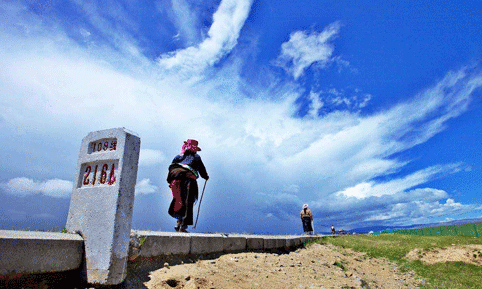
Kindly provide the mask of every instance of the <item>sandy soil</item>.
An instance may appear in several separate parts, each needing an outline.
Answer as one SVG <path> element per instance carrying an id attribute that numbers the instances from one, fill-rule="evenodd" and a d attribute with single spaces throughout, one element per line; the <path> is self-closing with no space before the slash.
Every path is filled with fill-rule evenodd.
<path id="1" fill-rule="evenodd" d="M 416 288 L 423 281 L 412 272 L 401 273 L 396 264 L 385 259 L 371 258 L 362 253 L 355 252 L 349 249 L 342 249 L 329 244 L 322 245 L 315 244 L 288 254 L 260 253 L 243 253 L 223 255 L 215 259 L 203 260 L 170 266 L 167 262 L 161 269 L 149 272 L 149 280 L 143 283 L 145 287 L 152 289 L 165 288 L 301 288 Z"/>
<path id="2" fill-rule="evenodd" d="M 440 249 L 439 248 L 428 250 L 419 249 L 415 249 L 409 252 L 406 256 L 407 259 L 412 260 L 416 260 L 418 259 L 428 264 L 433 264 L 441 262 L 463 262 L 467 264 L 479 265 L 480 267 L 482 264 L 482 245 L 476 245 L 458 246 L 452 245 L 451 247 Z"/>

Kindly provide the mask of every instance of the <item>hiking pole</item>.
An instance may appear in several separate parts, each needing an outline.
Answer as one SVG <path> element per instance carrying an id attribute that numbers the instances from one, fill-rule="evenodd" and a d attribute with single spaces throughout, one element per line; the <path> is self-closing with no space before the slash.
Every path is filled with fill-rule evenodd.
<path id="1" fill-rule="evenodd" d="M 199 204 L 196 220 L 195 224 L 193 228 L 194 229 L 196 228 L 198 220 L 200 209 L 201 204 L 204 192 L 206 186 L 207 180 L 205 180 L 205 182 L 202 193 Z"/>

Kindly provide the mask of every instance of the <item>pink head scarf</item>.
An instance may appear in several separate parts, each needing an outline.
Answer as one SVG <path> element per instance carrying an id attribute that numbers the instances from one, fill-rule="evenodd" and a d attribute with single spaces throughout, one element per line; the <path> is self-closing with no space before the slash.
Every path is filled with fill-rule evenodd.
<path id="1" fill-rule="evenodd" d="M 188 150 L 189 150 L 196 153 L 196 152 L 201 151 L 201 148 L 198 147 L 198 141 L 197 141 L 193 139 L 189 139 L 186 141 L 184 141 L 180 155 L 184 155 L 185 151 Z"/>

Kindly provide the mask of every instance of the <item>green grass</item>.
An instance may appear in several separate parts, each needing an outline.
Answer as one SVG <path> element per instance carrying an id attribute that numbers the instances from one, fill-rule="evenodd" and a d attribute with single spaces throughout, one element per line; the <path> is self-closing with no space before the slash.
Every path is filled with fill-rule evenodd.
<path id="1" fill-rule="evenodd" d="M 344 236 L 335 238 L 325 238 L 318 242 L 328 242 L 340 247 L 347 248 L 351 248 L 356 251 L 365 252 L 372 257 L 384 257 L 399 264 L 402 271 L 413 271 L 425 281 L 421 288 L 445 288 L 449 289 L 482 288 L 482 267 L 458 262 L 454 262 L 438 263 L 433 265 L 429 265 L 417 260 L 413 261 L 404 259 L 405 255 L 413 249 L 419 248 L 425 251 L 437 248 L 443 248 L 452 246 L 452 244 L 459 245 L 482 244 L 482 238 L 459 236 L 425 236 L 394 234 Z"/>
<path id="2" fill-rule="evenodd" d="M 141 237 L 139 240 L 139 242 L 140 246 L 139 244 L 140 249 L 142 249 L 144 242 L 145 244 L 146 237 Z"/>
<path id="3" fill-rule="evenodd" d="M 397 229 L 380 231 L 374 234 L 394 233 L 407 234 L 411 235 L 434 236 L 461 236 L 482 237 L 482 223 L 467 223 L 465 224 L 443 226 L 431 227 L 416 229 Z"/>
<path id="4" fill-rule="evenodd" d="M 343 271 L 347 271 L 346 266 L 345 268 L 346 261 L 342 260 L 337 260 L 333 265 L 337 266 L 343 270 Z"/>

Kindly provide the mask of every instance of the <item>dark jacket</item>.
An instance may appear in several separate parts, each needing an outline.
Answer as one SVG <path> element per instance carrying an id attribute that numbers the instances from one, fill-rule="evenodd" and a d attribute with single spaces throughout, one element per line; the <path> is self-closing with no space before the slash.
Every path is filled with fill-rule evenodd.
<path id="1" fill-rule="evenodd" d="M 177 155 L 173 160 L 171 166 L 180 165 L 184 166 L 182 167 L 188 166 L 193 173 L 198 177 L 198 173 L 202 178 L 207 179 L 209 178 L 205 167 L 200 156 L 196 153 L 194 153 L 190 151 L 186 151 L 181 157 L 181 155 Z"/>

